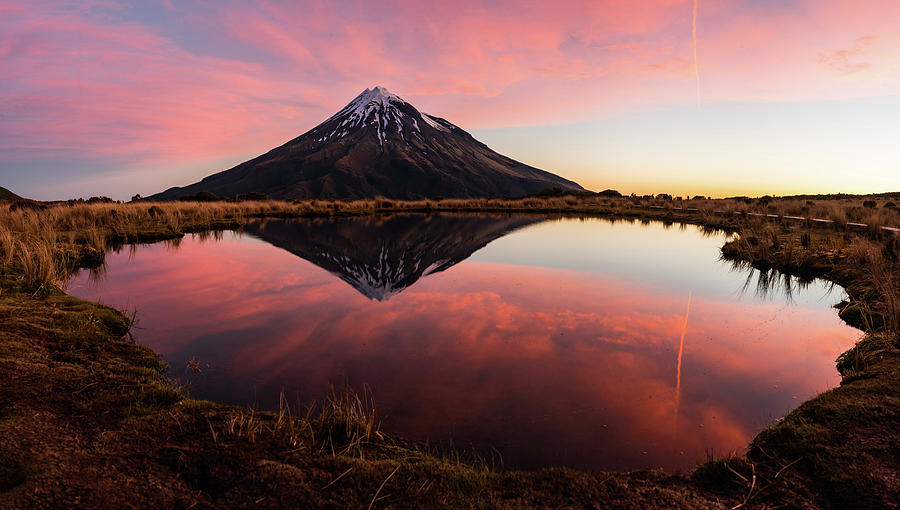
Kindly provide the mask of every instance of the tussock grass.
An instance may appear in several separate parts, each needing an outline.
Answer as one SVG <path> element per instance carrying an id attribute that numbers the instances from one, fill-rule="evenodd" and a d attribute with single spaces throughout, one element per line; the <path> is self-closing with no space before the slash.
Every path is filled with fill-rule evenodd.
<path id="1" fill-rule="evenodd" d="M 312 406 L 308 412 L 306 421 L 309 425 L 309 431 L 314 445 L 321 452 L 329 451 L 333 454 L 345 455 L 352 452 L 360 456 L 364 450 L 362 446 L 374 439 L 384 439 L 376 413 L 374 397 L 368 388 L 364 388 L 362 394 L 355 392 L 347 386 L 338 389 L 332 388 L 331 392 L 320 407 Z"/>
<path id="2" fill-rule="evenodd" d="M 282 392 L 277 413 L 261 413 L 251 408 L 238 408 L 224 420 L 218 429 L 210 425 L 214 441 L 218 442 L 220 438 L 230 438 L 254 443 L 260 440 L 282 440 L 292 451 L 304 451 L 316 455 L 346 456 L 364 458 L 369 445 L 386 440 L 380 429 L 380 423 L 376 416 L 374 399 L 370 390 L 366 387 L 361 394 L 346 385 L 339 388 L 333 388 L 321 403 L 308 406 L 305 413 L 300 412 L 300 406 L 292 407 Z"/>
<path id="3" fill-rule="evenodd" d="M 898 272 L 895 264 L 886 254 L 886 249 L 890 244 L 881 247 L 871 242 L 859 241 L 853 245 L 853 258 L 857 265 L 863 269 L 866 281 L 870 284 L 869 295 L 865 301 L 880 312 L 880 325 L 882 329 L 891 333 L 896 337 L 900 338 L 900 285 L 898 285 Z"/>
<path id="4" fill-rule="evenodd" d="M 171 238 L 189 231 L 238 226 L 248 215 L 284 214 L 289 209 L 276 203 L 261 202 L 257 203 L 240 203 L 95 204 L 59 205 L 40 208 L 18 208 L 0 205 L 0 261 L 18 275 L 26 288 L 39 289 L 47 285 L 60 285 L 74 268 L 81 266 L 93 267 L 102 262 L 104 252 L 112 246 L 125 242 Z M 297 212 L 293 205 L 289 211 Z"/>
<path id="5" fill-rule="evenodd" d="M 843 286 L 851 299 L 840 306 L 840 316 L 848 323 L 870 334 L 882 333 L 900 339 L 900 241 L 897 234 L 874 234 L 864 231 L 852 231 L 838 232 L 813 229 L 807 225 L 793 226 L 750 217 L 737 225 L 738 234 L 722 247 L 722 257 L 739 265 L 750 265 L 764 272 L 777 268 L 781 272 L 800 277 L 800 282 L 816 277 L 825 277 Z"/>

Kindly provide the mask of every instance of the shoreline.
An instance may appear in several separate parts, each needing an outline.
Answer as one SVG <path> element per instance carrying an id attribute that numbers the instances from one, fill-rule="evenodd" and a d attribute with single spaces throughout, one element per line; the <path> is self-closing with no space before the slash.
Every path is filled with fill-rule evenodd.
<path id="1" fill-rule="evenodd" d="M 163 376 L 163 365 L 149 349 L 127 342 L 130 319 L 106 306 L 79 300 L 54 289 L 28 293 L 7 270 L 1 286 L 2 316 L 31 315 L 34 321 L 4 321 L 0 371 L 15 383 L 0 392 L 0 435 L 9 446 L 0 447 L 0 459 L 14 467 L 0 471 L 0 503 L 61 501 L 72 489 L 60 473 L 25 461 L 55 447 L 52 439 L 29 436 L 25 427 L 52 432 L 54 425 L 41 419 L 43 411 L 62 419 L 77 436 L 92 436 L 89 445 L 72 468 L 97 455 L 139 487 L 146 503 L 181 505 L 189 495 L 201 506 L 240 506 L 254 502 L 258 491 L 267 502 L 310 501 L 312 506 L 386 504 L 405 506 L 426 502 L 456 506 L 644 506 L 652 504 L 688 508 L 706 508 L 783 503 L 818 506 L 880 506 L 900 495 L 891 478 L 900 470 L 893 456 L 898 434 L 890 429 L 900 420 L 900 361 L 894 340 L 877 331 L 870 332 L 836 362 L 843 379 L 841 386 L 814 397 L 756 436 L 744 457 L 710 460 L 685 477 L 651 470 L 622 473 L 585 473 L 553 467 L 534 472 L 500 471 L 432 456 L 375 429 L 364 409 L 350 399 L 341 402 L 328 422 L 290 412 L 268 413 L 188 399 Z M 809 228 L 804 234 L 819 240 L 800 241 L 796 232 L 778 232 L 766 251 L 746 241 L 771 222 L 748 226 L 746 217 L 710 218 L 697 213 L 645 210 L 626 215 L 593 205 L 565 210 L 452 210 L 385 207 L 374 211 L 387 214 L 419 212 L 522 213 L 568 216 L 599 216 L 679 222 L 743 233 L 721 248 L 725 258 L 796 274 L 825 278 L 846 288 L 853 306 L 876 308 L 860 270 L 848 262 L 848 254 L 824 249 L 824 243 L 838 231 Z M 162 227 L 153 225 L 105 236 L 105 244 L 152 242 L 180 237 L 187 233 L 232 227 L 251 217 L 293 217 L 266 213 Z M 119 499 L 99 499 L 98 489 L 123 481 L 95 472 L 77 484 L 82 501 L 117 506 L 127 504 L 129 494 L 118 494 Z M 92 244 L 71 242 L 78 265 L 102 264 L 102 256 Z M 131 472 L 115 459 L 143 457 L 144 470 Z M 393 479 L 390 491 L 398 500 L 380 500 L 375 489 Z M 839 313 L 850 325 L 861 325 L 849 306 Z M 147 487 L 136 481 L 144 471 L 160 477 Z M 150 487 L 166 487 L 170 498 L 157 499 Z M 46 384 L 46 392 L 31 391 L 29 381 Z M 38 480 L 49 493 L 35 492 Z M 231 463 L 235 466 L 220 473 L 212 472 Z M 331 446 L 320 444 L 323 430 Z M 143 448 L 129 450 L 128 440 Z"/>

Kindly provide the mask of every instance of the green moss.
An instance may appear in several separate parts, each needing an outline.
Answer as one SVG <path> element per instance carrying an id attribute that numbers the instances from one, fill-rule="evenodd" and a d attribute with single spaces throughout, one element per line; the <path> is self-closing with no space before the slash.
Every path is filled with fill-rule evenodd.
<path id="1" fill-rule="evenodd" d="M 134 404 L 125 410 L 125 416 L 142 416 L 154 413 L 165 409 L 182 400 L 184 396 L 181 391 L 163 382 L 156 382 L 142 387 L 135 400 Z"/>

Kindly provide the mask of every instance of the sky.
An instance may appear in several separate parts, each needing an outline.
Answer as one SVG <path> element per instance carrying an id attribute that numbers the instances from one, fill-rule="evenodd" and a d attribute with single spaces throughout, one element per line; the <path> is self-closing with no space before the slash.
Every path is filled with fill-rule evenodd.
<path id="1" fill-rule="evenodd" d="M 58 199 L 103 195 L 124 199 L 190 183 L 265 152 L 301 134 L 336 112 L 365 88 L 382 85 L 425 112 L 446 118 L 505 155 L 574 180 L 591 190 L 616 189 L 624 193 L 720 196 L 835 192 L 858 193 L 900 191 L 900 2 L 881 0 L 649 0 L 427 2 L 423 1 L 302 2 L 234 1 L 0 0 L 0 185 L 29 198 Z"/>

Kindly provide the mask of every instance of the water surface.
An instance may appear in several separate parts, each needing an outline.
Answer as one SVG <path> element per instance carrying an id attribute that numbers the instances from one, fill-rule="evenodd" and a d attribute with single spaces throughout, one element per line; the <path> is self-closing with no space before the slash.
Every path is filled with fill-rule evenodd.
<path id="1" fill-rule="evenodd" d="M 138 341 L 151 347 L 169 363 L 171 375 L 188 384 L 194 397 L 275 409 L 281 392 L 303 403 L 322 399 L 332 383 L 371 388 L 385 430 L 411 438 L 500 453 L 507 467 L 526 468 L 559 465 L 583 469 L 688 468 L 712 454 L 740 453 L 754 435 L 806 399 L 840 382 L 833 360 L 857 340 L 857 332 L 841 323 L 831 307 L 844 293 L 818 280 L 807 284 L 718 261 L 725 235 L 696 228 L 587 219 L 548 220 L 535 216 L 405 215 L 377 218 L 304 221 L 271 220 L 248 224 L 242 233 L 189 236 L 179 242 L 138 246 L 108 255 L 104 274 L 82 272 L 69 286 L 71 294 L 139 312 Z M 187 369 L 190 359 L 200 364 L 200 374 Z"/>

